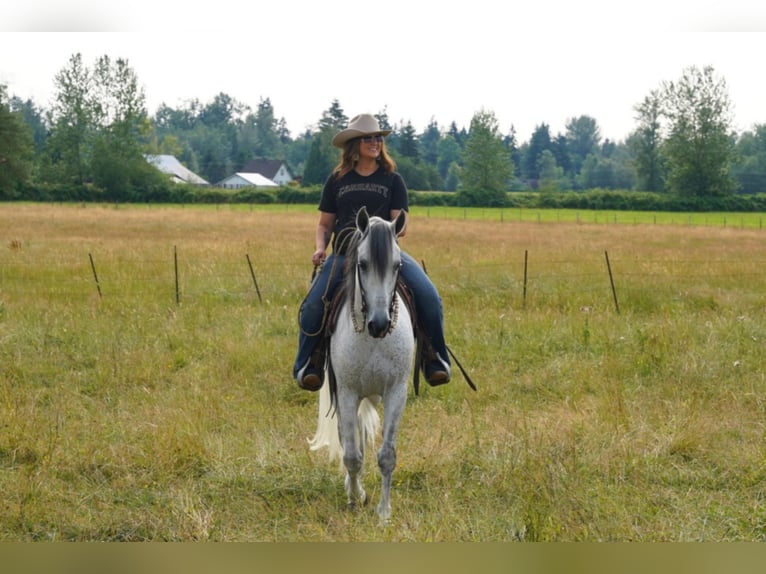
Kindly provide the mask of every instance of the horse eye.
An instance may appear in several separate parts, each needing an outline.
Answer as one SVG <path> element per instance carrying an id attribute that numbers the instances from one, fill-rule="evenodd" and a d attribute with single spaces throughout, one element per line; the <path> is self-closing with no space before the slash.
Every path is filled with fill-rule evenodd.
<path id="1" fill-rule="evenodd" d="M 368 264 L 366 260 L 362 260 L 358 261 L 358 268 L 362 271 L 366 271 L 368 267 Z"/>

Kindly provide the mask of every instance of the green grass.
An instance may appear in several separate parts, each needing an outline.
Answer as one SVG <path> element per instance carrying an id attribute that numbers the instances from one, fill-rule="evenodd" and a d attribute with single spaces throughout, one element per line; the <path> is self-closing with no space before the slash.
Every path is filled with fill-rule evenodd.
<path id="1" fill-rule="evenodd" d="M 473 207 L 463 208 L 435 206 L 414 206 L 411 211 L 415 216 L 471 220 L 482 220 L 508 222 L 557 223 L 656 225 L 669 225 L 763 229 L 765 221 L 763 213 L 709 212 L 700 213 L 694 212 L 662 212 L 564 209 L 514 208 L 485 208 Z"/>
<path id="2" fill-rule="evenodd" d="M 379 527 L 373 504 L 355 513 L 346 512 L 341 472 L 323 453 L 309 452 L 305 439 L 314 433 L 317 396 L 298 389 L 290 375 L 297 336 L 296 313 L 309 279 L 316 209 L 268 208 L 56 206 L 1 204 L 0 215 L 0 540 L 194 541 L 754 541 L 766 538 L 766 376 L 764 372 L 766 288 L 763 232 L 753 226 L 603 225 L 573 220 L 518 221 L 413 210 L 412 226 L 401 245 L 425 264 L 444 298 L 448 342 L 480 388 L 473 394 L 456 370 L 453 383 L 410 396 L 400 436 L 391 525 Z M 380 490 L 372 456 L 364 482 L 374 502 Z M 615 309 L 604 252 L 608 253 L 621 312 Z M 175 299 L 174 253 L 178 256 L 180 304 Z M 262 297 L 256 294 L 245 255 L 250 255 Z M 98 272 L 101 297 L 96 289 L 89 253 Z M 524 298 L 524 254 L 529 258 Z"/>

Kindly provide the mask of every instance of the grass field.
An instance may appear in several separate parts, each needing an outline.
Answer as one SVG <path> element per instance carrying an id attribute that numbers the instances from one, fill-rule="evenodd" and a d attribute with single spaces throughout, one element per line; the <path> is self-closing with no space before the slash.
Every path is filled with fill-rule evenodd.
<path id="1" fill-rule="evenodd" d="M 480 389 L 472 393 L 456 370 L 451 384 L 411 394 L 400 435 L 391 524 L 381 528 L 371 505 L 355 513 L 346 512 L 341 471 L 305 443 L 316 427 L 316 395 L 300 390 L 290 378 L 297 337 L 296 313 L 309 281 L 316 210 L 310 207 L 178 207 L 0 204 L 0 540 L 157 541 L 758 541 L 766 539 L 766 237 L 756 216 L 695 214 L 704 220 L 630 219 L 628 215 L 585 212 L 540 212 L 526 218 L 507 211 L 416 208 L 403 247 L 424 264 L 445 300 L 447 341 Z M 371 456 L 364 483 L 376 502 L 380 482 Z"/>

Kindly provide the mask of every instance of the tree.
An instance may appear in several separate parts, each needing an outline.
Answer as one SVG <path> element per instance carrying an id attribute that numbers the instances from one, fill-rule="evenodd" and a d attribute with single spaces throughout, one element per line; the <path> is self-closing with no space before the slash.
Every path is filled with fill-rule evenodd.
<path id="1" fill-rule="evenodd" d="M 423 162 L 414 161 L 408 157 L 397 156 L 395 159 L 397 165 L 397 169 L 407 183 L 408 188 L 415 190 L 433 190 L 442 188 L 442 181 L 435 167 L 428 165 Z"/>
<path id="2" fill-rule="evenodd" d="M 559 133 L 552 140 L 549 148 L 544 150 L 538 161 L 538 167 L 543 165 L 540 161 L 544 152 L 550 152 L 555 159 L 557 168 L 561 170 L 561 177 L 568 177 L 573 180 L 579 171 L 579 168 L 575 169 L 574 164 L 574 158 L 570 150 L 570 141 L 567 136 Z M 545 180 L 545 176 L 541 173 L 540 178 Z"/>
<path id="3" fill-rule="evenodd" d="M 97 59 L 92 72 L 92 83 L 89 100 L 93 109 L 91 117 L 94 125 L 94 144 L 90 167 L 94 183 L 105 192 L 105 198 L 112 200 L 136 200 L 145 189 L 156 184 L 152 177 L 153 172 L 148 166 L 143 156 L 150 129 L 143 90 L 139 87 L 138 78 L 126 60 L 118 59 L 113 62 L 107 55 Z"/>
<path id="4" fill-rule="evenodd" d="M 389 130 L 394 129 L 390 122 L 388 116 L 387 110 L 384 106 L 384 109 L 376 114 L 373 114 L 378 121 L 379 125 L 382 130 Z"/>
<path id="5" fill-rule="evenodd" d="M 188 100 L 181 109 L 170 108 L 164 104 L 160 106 L 154 117 L 154 123 L 157 134 L 158 145 L 152 146 L 174 155 L 187 167 L 211 182 L 216 182 L 226 177 L 256 155 L 255 151 L 258 145 L 258 128 L 256 124 L 256 115 L 252 113 L 249 107 L 225 93 L 218 93 L 212 101 L 204 104 L 196 99 Z"/>
<path id="6" fill-rule="evenodd" d="M 543 150 L 539 157 L 538 163 L 539 183 L 540 190 L 545 191 L 560 191 L 569 187 L 564 170 L 557 163 L 555 156 L 551 150 Z"/>
<path id="7" fill-rule="evenodd" d="M 468 135 L 465 128 L 458 129 L 456 124 L 453 120 L 451 123 L 447 133 L 449 135 L 457 142 L 461 149 L 464 147 Z"/>
<path id="8" fill-rule="evenodd" d="M 459 167 L 462 160 L 462 154 L 460 146 L 453 136 L 446 135 L 437 142 L 437 170 L 439 174 L 443 179 L 447 179 L 447 173 L 453 163 Z"/>
<path id="9" fill-rule="evenodd" d="M 520 176 L 521 157 L 521 153 L 518 145 L 515 127 L 511 125 L 509 132 L 503 139 L 503 143 L 506 148 L 507 149 L 514 166 L 514 176 Z"/>
<path id="10" fill-rule="evenodd" d="M 324 131 L 316 134 L 311 143 L 305 165 L 303 175 L 302 185 L 306 186 L 320 184 L 324 183 L 334 166 L 333 158 L 330 154 L 330 143 L 332 136 L 332 132 Z"/>
<path id="11" fill-rule="evenodd" d="M 14 197 L 16 191 L 27 182 L 30 174 L 33 151 L 33 143 L 31 130 L 25 123 L 20 112 L 12 112 L 7 101 L 7 86 L 0 84 L 0 199 L 9 199 Z"/>
<path id="12" fill-rule="evenodd" d="M 260 100 L 256 112 L 247 114 L 243 122 L 236 122 L 233 131 L 236 148 L 232 164 L 238 167 L 255 158 L 284 159 L 285 155 L 285 142 L 289 142 L 289 136 L 283 119 L 279 122 L 275 117 L 273 108 L 269 98 Z"/>
<path id="13" fill-rule="evenodd" d="M 177 109 L 171 108 L 163 103 L 159 107 L 156 112 L 153 119 L 155 126 L 160 133 L 185 131 L 193 129 L 199 120 L 199 112 L 201 105 L 197 99 L 187 102 L 186 108 Z"/>
<path id="14" fill-rule="evenodd" d="M 635 170 L 638 177 L 637 185 L 640 190 L 658 192 L 664 189 L 664 167 L 661 149 L 662 145 L 662 103 L 661 94 L 654 89 L 640 104 L 634 106 L 638 127 L 628 140 L 628 145 L 633 153 Z"/>
<path id="15" fill-rule="evenodd" d="M 258 128 L 255 114 L 249 113 L 245 118 L 242 124 L 235 133 L 236 141 L 236 155 L 233 159 L 234 164 L 239 168 L 252 159 L 260 156 L 259 151 L 259 145 Z"/>
<path id="16" fill-rule="evenodd" d="M 53 182 L 81 186 L 91 179 L 90 164 L 92 157 L 94 138 L 93 107 L 90 99 L 91 73 L 83 63 L 81 53 L 71 56 L 67 66 L 57 73 L 54 79 L 55 94 L 48 121 L 52 128 L 48 142 L 46 179 Z"/>
<path id="17" fill-rule="evenodd" d="M 547 150 L 552 151 L 551 137 L 548 124 L 542 123 L 535 128 L 523 156 L 524 160 L 522 172 L 523 177 L 530 180 L 538 180 L 540 177 L 540 157 L 543 152 Z"/>
<path id="18" fill-rule="evenodd" d="M 285 157 L 293 175 L 303 177 L 305 165 L 314 136 L 308 128 L 294 140 L 292 140 L 284 143 L 285 149 Z"/>
<path id="19" fill-rule="evenodd" d="M 559 161 L 559 165 L 572 177 L 579 173 L 585 160 L 588 155 L 597 153 L 601 140 L 600 130 L 595 119 L 587 115 L 583 115 L 578 117 L 569 119 L 566 123 L 566 135 L 565 135 L 567 150 L 571 160 L 571 166 L 566 166 L 563 162 Z"/>
<path id="20" fill-rule="evenodd" d="M 26 124 L 30 127 L 33 138 L 35 152 L 40 153 L 45 147 L 48 136 L 48 128 L 45 122 L 44 111 L 35 104 L 32 99 L 22 100 L 14 95 L 10 100 L 10 111 L 19 113 Z"/>
<path id="21" fill-rule="evenodd" d="M 462 168 L 455 162 L 452 162 L 448 167 L 446 176 L 444 179 L 444 186 L 446 191 L 457 191 L 460 181 Z"/>
<path id="22" fill-rule="evenodd" d="M 399 132 L 397 148 L 398 151 L 401 156 L 409 158 L 415 162 L 417 162 L 420 156 L 416 131 L 411 122 L 409 120 L 405 125 L 404 124 Z"/>
<path id="23" fill-rule="evenodd" d="M 337 99 L 331 102 L 330 107 L 324 111 L 318 125 L 318 130 L 313 136 L 304 168 L 302 184 L 306 186 L 324 183 L 330 173 L 338 161 L 338 152 L 332 145 L 332 139 L 337 132 L 347 127 L 348 119 Z"/>
<path id="24" fill-rule="evenodd" d="M 145 106 L 145 98 L 135 73 L 124 58 L 113 62 L 107 55 L 98 58 L 91 69 L 84 65 L 80 54 L 75 54 L 70 59 L 67 66 L 56 75 L 54 104 L 49 114 L 49 123 L 52 127 L 47 150 L 46 180 L 52 183 L 73 187 L 76 192 L 91 184 L 107 200 L 136 200 L 143 193 L 151 193 L 166 184 L 165 178 L 145 161 L 143 155 L 151 142 L 151 130 Z"/>
<path id="25" fill-rule="evenodd" d="M 482 110 L 473 116 L 464 152 L 464 168 L 462 173 L 461 190 L 473 194 L 480 192 L 482 196 L 482 203 L 486 205 L 504 205 L 506 201 L 505 193 L 514 171 L 512 162 L 499 132 L 496 118 L 493 112 Z"/>
<path id="26" fill-rule="evenodd" d="M 223 126 L 215 127 L 201 124 L 186 135 L 190 150 L 194 152 L 199 169 L 199 173 L 210 182 L 218 182 L 235 171 L 234 161 L 237 157 L 234 152 L 234 143 L 236 130 L 231 127 Z"/>
<path id="27" fill-rule="evenodd" d="M 428 164 L 433 166 L 437 166 L 438 152 L 438 144 L 441 138 L 441 134 L 436 121 L 432 118 L 423 133 L 418 138 L 422 152 L 422 160 Z"/>
<path id="28" fill-rule="evenodd" d="M 269 98 L 260 101 L 255 115 L 255 125 L 257 146 L 255 151 L 257 156 L 270 159 L 281 159 L 284 155 L 278 130 L 278 125 L 275 117 L 274 110 Z"/>
<path id="29" fill-rule="evenodd" d="M 306 186 L 324 183 L 330 173 L 338 161 L 338 153 L 332 145 L 332 139 L 338 131 L 347 127 L 348 119 L 338 100 L 334 99 L 328 109 L 324 111 L 318 125 L 318 130 L 313 135 L 304 169 L 302 185 Z"/>
<path id="30" fill-rule="evenodd" d="M 766 124 L 756 124 L 751 131 L 747 131 L 740 135 L 736 144 L 737 159 L 732 168 L 732 172 L 739 185 L 739 190 L 744 193 L 757 193 L 766 191 Z"/>
<path id="31" fill-rule="evenodd" d="M 731 133 L 731 106 L 725 80 L 717 76 L 710 65 L 702 69 L 692 66 L 685 69 L 680 80 L 663 84 L 664 98 L 664 113 L 669 121 L 669 134 L 664 146 L 664 153 L 668 167 L 668 186 L 675 192 L 682 195 L 703 197 L 724 195 L 732 192 L 736 185 L 730 173 L 730 166 L 734 158 L 734 140 Z"/>
<path id="32" fill-rule="evenodd" d="M 286 121 L 284 117 L 280 117 L 277 122 L 276 129 L 277 136 L 281 144 L 286 145 L 291 142 L 290 132 L 287 126 Z"/>
<path id="33" fill-rule="evenodd" d="M 243 117 L 249 109 L 246 105 L 238 101 L 227 94 L 221 92 L 214 97 L 213 101 L 206 105 L 204 107 L 199 114 L 199 121 L 210 127 L 217 128 L 221 128 L 235 126 L 239 125 Z"/>
<path id="34" fill-rule="evenodd" d="M 318 125 L 320 131 L 326 130 L 337 131 L 344 129 L 347 125 L 349 121 L 338 100 L 334 99 L 328 109 L 324 111 Z"/>

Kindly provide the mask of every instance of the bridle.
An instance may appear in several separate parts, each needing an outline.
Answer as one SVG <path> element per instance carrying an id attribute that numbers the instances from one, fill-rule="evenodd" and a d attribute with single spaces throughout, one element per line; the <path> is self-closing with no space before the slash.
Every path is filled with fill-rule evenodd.
<path id="1" fill-rule="evenodd" d="M 355 333 L 361 333 L 364 329 L 363 325 L 366 323 L 368 307 L 366 293 L 362 280 L 361 274 L 361 270 L 363 263 L 357 260 L 354 271 L 355 275 L 355 292 L 359 293 L 360 303 L 360 310 L 364 321 L 361 327 L 357 320 L 357 314 L 352 311 L 351 316 Z M 398 320 L 399 310 L 399 298 L 397 295 L 397 288 L 400 278 L 402 264 L 401 260 L 396 270 L 396 276 L 393 284 L 393 288 L 389 298 L 389 313 L 391 318 L 389 326 L 386 334 L 390 334 L 396 326 Z M 359 243 L 368 235 L 366 232 Z"/>

